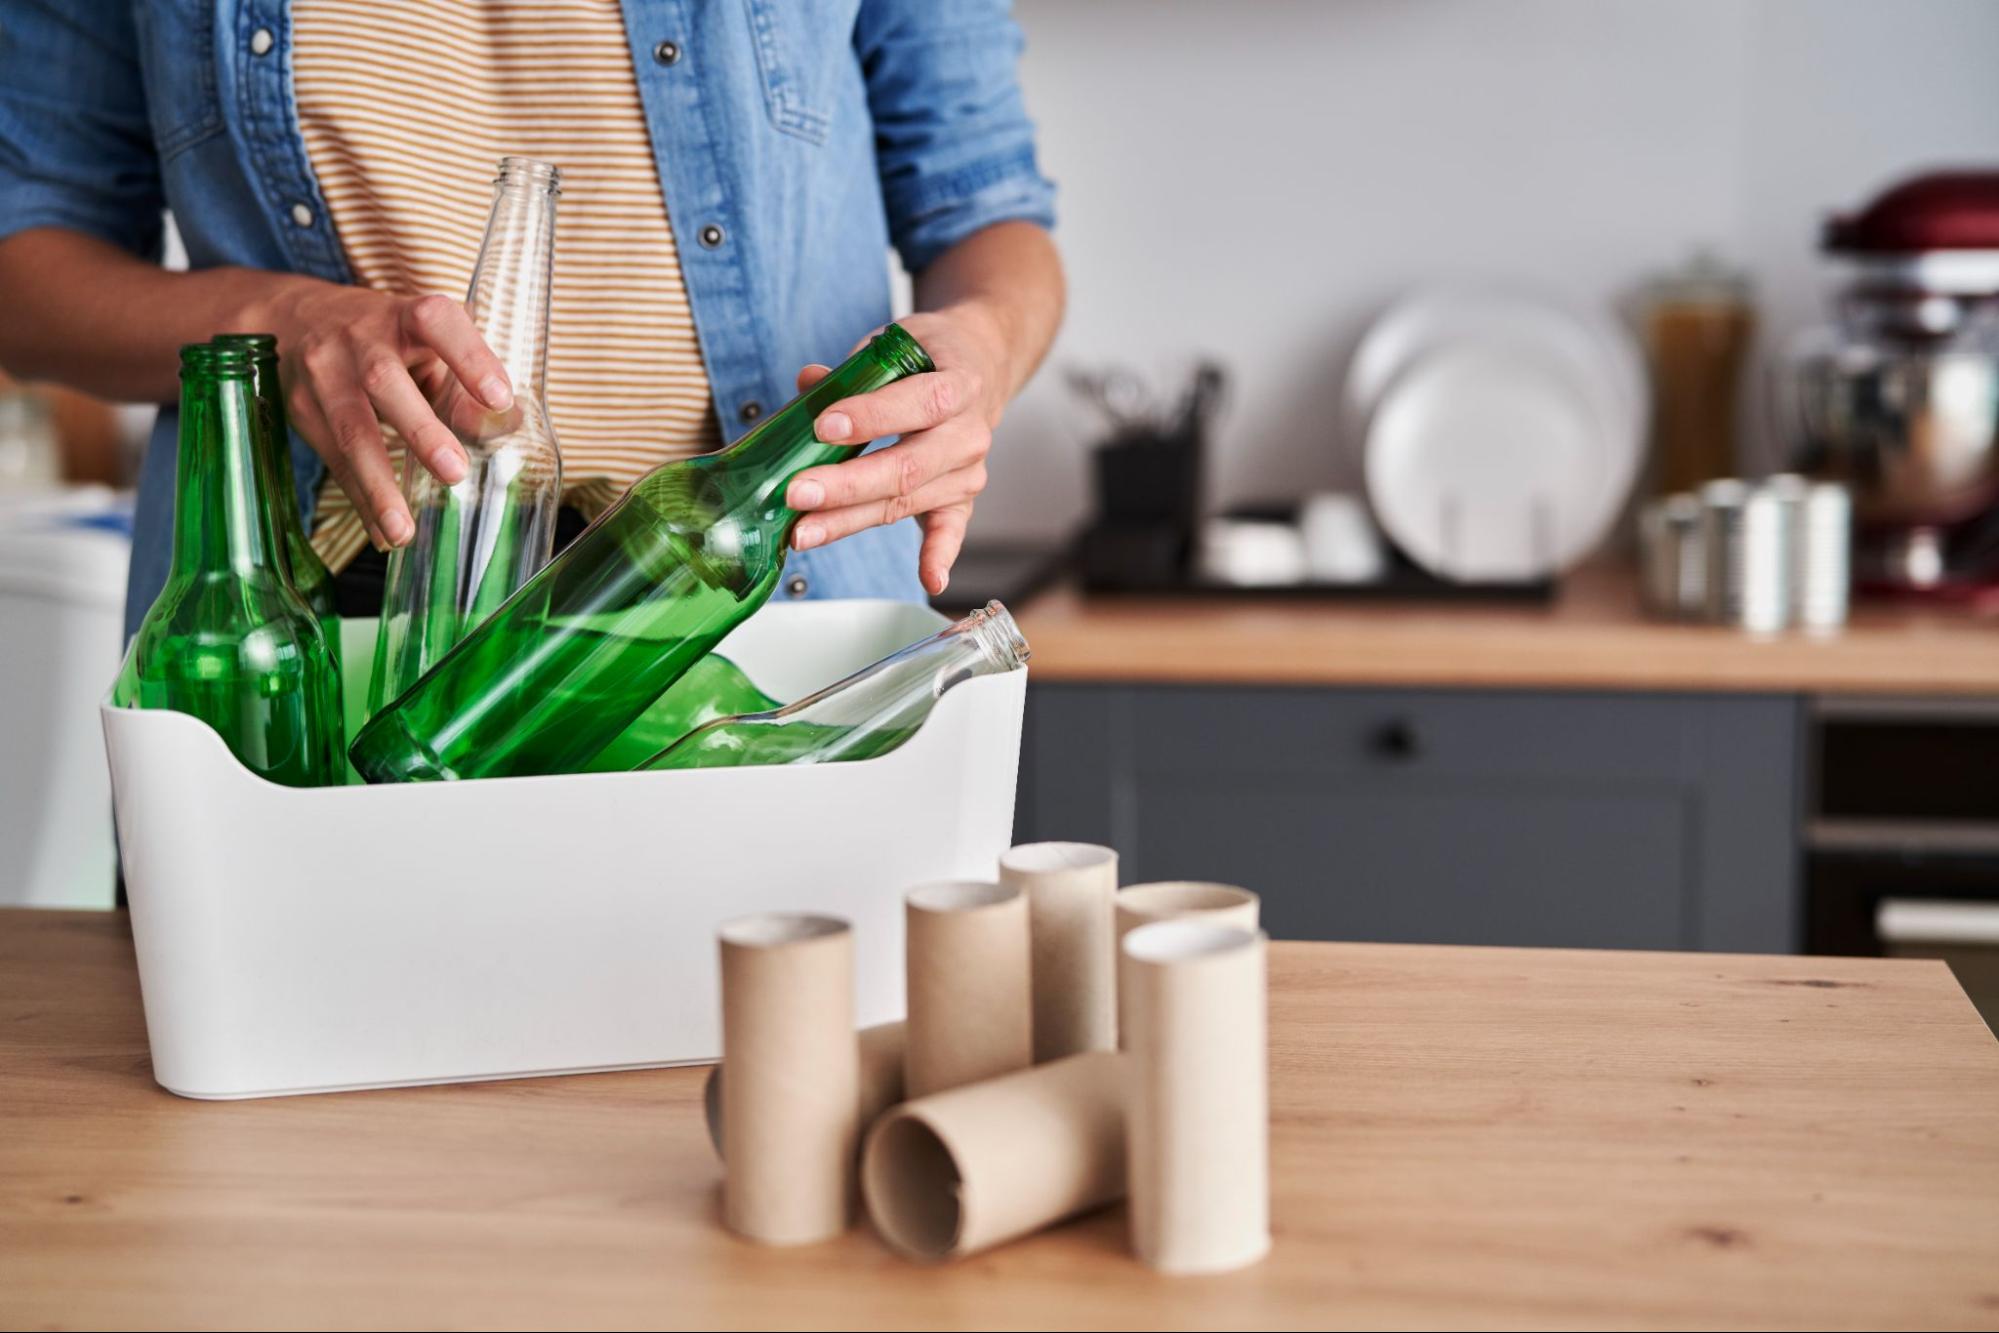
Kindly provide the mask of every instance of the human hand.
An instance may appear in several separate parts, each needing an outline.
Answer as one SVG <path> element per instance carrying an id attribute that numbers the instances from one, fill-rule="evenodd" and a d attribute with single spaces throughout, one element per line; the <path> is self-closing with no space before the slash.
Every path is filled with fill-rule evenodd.
<path id="1" fill-rule="evenodd" d="M 930 595 L 942 594 L 964 539 L 975 501 L 987 481 L 985 461 L 1007 397 L 1006 347 L 997 324 L 972 304 L 912 315 L 898 322 L 928 351 L 937 370 L 905 378 L 874 392 L 836 401 L 821 412 L 815 426 L 817 437 L 828 443 L 860 445 L 891 434 L 902 436 L 896 444 L 868 455 L 803 471 L 789 484 L 786 503 L 804 514 L 794 532 L 793 545 L 806 550 L 868 528 L 914 516 L 924 531 L 918 575 Z M 829 372 L 816 364 L 799 372 L 801 392 Z"/>
<path id="2" fill-rule="evenodd" d="M 296 277 L 255 308 L 242 327 L 273 331 L 278 337 L 289 422 L 327 464 L 379 550 L 407 543 L 415 527 L 403 498 L 383 439 L 382 424 L 392 427 L 415 458 L 447 486 L 465 478 L 469 462 L 459 438 L 474 438 L 486 413 L 511 409 L 513 394 L 504 365 L 486 345 L 462 303 L 442 295 L 404 296 Z"/>

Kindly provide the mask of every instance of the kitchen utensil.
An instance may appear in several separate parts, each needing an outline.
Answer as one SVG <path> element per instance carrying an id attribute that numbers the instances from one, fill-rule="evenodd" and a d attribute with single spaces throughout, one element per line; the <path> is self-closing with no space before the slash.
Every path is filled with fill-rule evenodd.
<path id="1" fill-rule="evenodd" d="M 1791 592 L 1786 509 L 1780 496 L 1767 488 L 1753 487 L 1732 478 L 1709 482 L 1700 492 L 1703 509 L 1701 535 L 1706 558 L 1706 618 L 1759 633 L 1775 633 L 1788 622 Z"/>
<path id="2" fill-rule="evenodd" d="M 1646 608 L 1655 615 L 1671 619 L 1698 618 L 1705 610 L 1705 554 L 1701 538 L 1701 502 L 1691 494 L 1677 494 L 1647 505 L 1640 515 L 1642 586 Z"/>
<path id="3" fill-rule="evenodd" d="M 1755 324 L 1747 276 L 1701 251 L 1688 264 L 1651 282 L 1644 295 L 1643 329 L 1653 391 L 1651 451 L 1653 488 L 1661 493 L 1686 492 L 1707 481 L 1739 472 L 1736 425 L 1741 376 Z"/>
<path id="4" fill-rule="evenodd" d="M 1576 392 L 1561 368 L 1532 350 L 1489 343 L 1464 343 L 1433 349 L 1411 364 L 1386 388 L 1370 419 L 1365 464 L 1367 490 L 1383 528 L 1419 565 L 1466 583 L 1540 578 L 1572 563 L 1602 539 L 1624 492 L 1610 481 L 1601 441 L 1617 428 L 1600 403 Z"/>
<path id="5" fill-rule="evenodd" d="M 1639 350 L 1622 327 L 1600 311 L 1580 308 L 1544 293 L 1480 286 L 1425 288 L 1400 299 L 1374 320 L 1350 361 L 1341 396 L 1342 433 L 1349 453 L 1358 465 L 1366 447 L 1367 423 L 1385 390 L 1407 366 L 1435 348 L 1468 342 L 1535 348 L 1573 370 L 1580 390 L 1599 396 L 1616 424 L 1616 438 L 1606 443 L 1629 465 L 1633 476 L 1641 459 L 1649 407 L 1648 376 Z"/>
<path id="6" fill-rule="evenodd" d="M 1305 579 L 1307 568 L 1304 539 L 1294 524 L 1231 518 L 1212 518 L 1202 525 L 1199 553 L 1199 574 L 1214 584 L 1249 587 L 1277 587 L 1299 584 Z"/>
<path id="7" fill-rule="evenodd" d="M 1837 630 L 1847 619 L 1850 587 L 1851 499 L 1845 487 L 1835 483 L 1812 483 L 1794 475 L 1785 475 L 1767 483 L 1788 508 L 1786 527 L 1789 539 L 1790 622 L 1814 633 Z"/>
<path id="8" fill-rule="evenodd" d="M 1341 404 L 1349 447 L 1359 447 L 1370 500 L 1388 534 L 1425 568 L 1462 581 L 1535 580 L 1574 563 L 1606 534 L 1635 478 L 1642 453 L 1646 400 L 1642 365 L 1628 337 L 1607 321 L 1544 298 L 1496 291 L 1440 289 L 1400 301 L 1370 327 L 1350 366 Z"/>
<path id="9" fill-rule="evenodd" d="M 1902 182 L 1854 213 L 1832 219 L 1822 245 L 1839 283 L 1834 295 L 1835 323 L 1798 339 L 1779 377 L 1779 411 L 1796 471 L 1850 486 L 1857 540 L 1853 573 L 1862 587 L 1908 594 L 1975 597 L 1999 586 L 1999 171 L 1933 173 Z"/>
<path id="10" fill-rule="evenodd" d="M 1341 492 L 1319 492 L 1307 496 L 1300 509 L 1299 528 L 1303 544 L 1306 572 L 1315 581 L 1341 584 L 1366 583 L 1381 579 L 1387 567 L 1378 533 L 1360 497 Z"/>

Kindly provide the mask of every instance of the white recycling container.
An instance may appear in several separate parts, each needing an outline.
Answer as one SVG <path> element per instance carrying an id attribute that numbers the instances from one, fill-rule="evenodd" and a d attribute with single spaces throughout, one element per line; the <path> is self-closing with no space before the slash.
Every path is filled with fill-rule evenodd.
<path id="1" fill-rule="evenodd" d="M 235 1098 L 605 1070 L 711 1060 L 719 1053 L 716 926 L 748 912 L 806 910 L 843 916 L 855 927 L 858 1021 L 876 1024 L 902 1012 L 902 892 L 923 880 L 992 877 L 1011 834 L 1026 672 L 972 678 L 948 692 L 910 742 L 880 758 L 846 764 L 496 779 L 455 783 L 287 789 L 246 771 L 205 723 L 175 712 L 102 707 L 154 1075 L 170 1091 L 196 1098 Z M 889 601 L 771 603 L 734 632 L 720 648 L 768 695 L 789 700 L 821 687 L 949 623 L 929 608 Z M 343 643 L 350 698 L 359 695 L 374 624 L 348 622 Z"/>

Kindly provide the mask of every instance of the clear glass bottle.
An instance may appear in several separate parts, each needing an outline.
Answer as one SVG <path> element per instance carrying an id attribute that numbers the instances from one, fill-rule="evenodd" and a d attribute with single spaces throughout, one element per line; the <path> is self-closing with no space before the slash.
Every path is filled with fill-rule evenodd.
<path id="1" fill-rule="evenodd" d="M 181 399 L 172 565 L 162 591 L 142 621 L 129 656 L 127 686 L 137 707 L 180 710 L 210 724 L 244 765 L 274 783 L 304 787 L 342 782 L 340 680 L 318 623 L 284 571 L 256 442 L 259 409 L 251 355 L 239 348 L 198 345 L 181 349 Z"/>
<path id="2" fill-rule="evenodd" d="M 766 601 L 780 578 L 791 533 L 800 515 L 784 503 L 787 484 L 799 471 L 852 455 L 852 447 L 822 443 L 812 429 L 819 414 L 837 401 L 934 368 L 926 352 L 893 323 L 837 368 L 731 447 L 719 453 L 668 463 L 646 475 L 497 612 L 475 629 L 413 687 L 370 720 L 349 750 L 356 768 L 371 782 L 454 779 L 578 772 L 735 627 Z"/>
<path id="3" fill-rule="evenodd" d="M 1029 661 L 1030 649 L 1004 605 L 994 600 L 938 634 L 909 646 L 829 687 L 778 710 L 719 719 L 693 731 L 639 766 L 648 771 L 739 766 L 844 762 L 878 757 L 897 749 L 918 731 L 942 695 L 967 678 L 1019 669 Z"/>
<path id="4" fill-rule="evenodd" d="M 330 653 L 338 664 L 340 656 L 340 626 L 331 574 L 310 543 L 305 532 L 291 462 L 289 430 L 279 373 L 279 354 L 276 336 L 265 333 L 219 334 L 212 342 L 219 347 L 241 347 L 252 357 L 254 386 L 260 409 L 260 428 L 255 442 L 260 466 L 265 469 L 264 477 L 282 568 L 321 626 Z"/>
<path id="5" fill-rule="evenodd" d="M 556 167 L 524 158 L 502 158 L 489 218 L 466 302 L 475 326 L 505 367 L 512 385 L 513 405 L 505 412 L 491 412 L 453 379 L 433 406 L 464 447 L 469 468 L 463 480 L 447 487 L 413 458 L 405 461 L 402 489 L 415 523 L 414 537 L 389 557 L 368 705 L 371 715 L 403 692 L 549 560 L 561 494 L 560 453 L 544 400 L 550 299 L 560 174 Z"/>

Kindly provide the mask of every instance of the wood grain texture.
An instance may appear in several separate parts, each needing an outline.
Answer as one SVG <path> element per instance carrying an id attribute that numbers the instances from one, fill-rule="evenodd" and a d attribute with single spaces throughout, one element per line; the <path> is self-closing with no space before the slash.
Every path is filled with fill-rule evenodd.
<path id="1" fill-rule="evenodd" d="M 1117 1209 L 953 1266 L 923 1269 L 895 1258 L 864 1231 L 806 1250 L 770 1251 L 732 1237 L 716 1224 L 717 1165 L 702 1129 L 699 1068 L 232 1103 L 183 1102 L 151 1084 L 130 947 L 118 916 L 0 912 L 0 1323 L 10 1327 L 180 1326 L 1307 1327 L 1999 1326 L 1999 1048 L 1941 964 L 1910 961 L 1280 944 L 1270 954 L 1274 1252 L 1262 1265 L 1224 1277 L 1170 1280 L 1129 1258 Z"/>
<path id="2" fill-rule="evenodd" d="M 1796 634 L 1761 639 L 1721 627 L 1658 623 L 1641 616 L 1631 574 L 1616 568 L 1586 568 L 1569 577 L 1554 605 L 1543 607 L 1432 603 L 1368 604 L 1319 599 L 1297 601 L 1086 597 L 1066 587 L 1031 601 L 1019 616 L 1038 680 L 1725 691 L 1848 694 L 1999 695 L 1999 619 L 1958 611 L 1861 605 L 1843 632 L 1823 639 Z"/>

